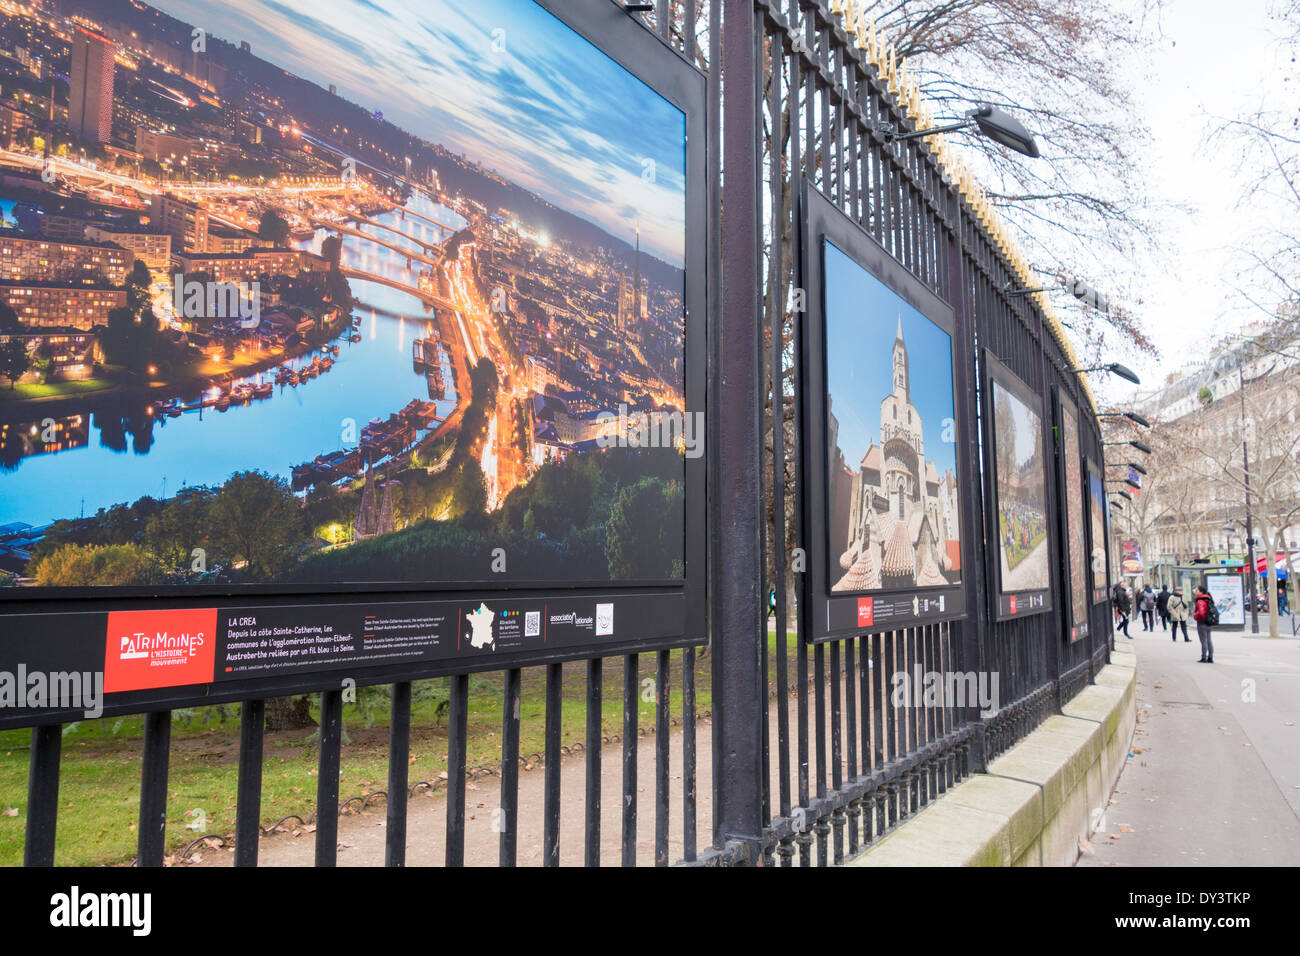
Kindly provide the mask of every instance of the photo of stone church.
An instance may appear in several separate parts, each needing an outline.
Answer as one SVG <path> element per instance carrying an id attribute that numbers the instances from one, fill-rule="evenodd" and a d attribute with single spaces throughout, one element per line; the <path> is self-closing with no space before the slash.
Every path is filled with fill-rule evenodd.
<path id="1" fill-rule="evenodd" d="M 827 246 L 827 319 L 830 577 L 833 592 L 848 592 L 948 586 L 959 583 L 961 569 L 950 340 L 944 332 L 832 246 Z M 895 319 L 893 341 L 887 351 L 876 345 L 883 309 Z M 921 376 L 914 376 L 913 349 L 920 359 Z"/>

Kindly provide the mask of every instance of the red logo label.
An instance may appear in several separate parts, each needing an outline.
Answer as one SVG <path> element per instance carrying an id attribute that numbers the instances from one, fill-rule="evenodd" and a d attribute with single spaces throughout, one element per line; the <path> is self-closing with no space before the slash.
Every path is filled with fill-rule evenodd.
<path id="1" fill-rule="evenodd" d="M 873 598 L 867 597 L 858 599 L 857 608 L 858 627 L 868 627 L 873 625 Z"/>
<path id="2" fill-rule="evenodd" d="M 1017 599 L 1015 595 L 1011 595 L 1009 598 L 1010 612 L 1011 614 L 1015 614 L 1017 610 Z"/>
<path id="3" fill-rule="evenodd" d="M 209 608 L 110 612 L 108 616 L 105 664 L 105 692 L 116 692 L 210 683 L 214 677 L 217 609 Z"/>

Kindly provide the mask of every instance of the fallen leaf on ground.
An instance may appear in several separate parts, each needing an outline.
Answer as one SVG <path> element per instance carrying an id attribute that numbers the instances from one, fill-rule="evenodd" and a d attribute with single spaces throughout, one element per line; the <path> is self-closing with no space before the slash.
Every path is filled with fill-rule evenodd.
<path id="1" fill-rule="evenodd" d="M 6 808 L 2 811 L 2 815 L 8 817 L 18 817 L 18 809 L 15 807 L 10 807 Z"/>
<path id="2" fill-rule="evenodd" d="M 1126 824 L 1121 823 L 1120 828 L 1121 832 L 1127 833 L 1131 832 L 1135 832 L 1134 828 Z"/>

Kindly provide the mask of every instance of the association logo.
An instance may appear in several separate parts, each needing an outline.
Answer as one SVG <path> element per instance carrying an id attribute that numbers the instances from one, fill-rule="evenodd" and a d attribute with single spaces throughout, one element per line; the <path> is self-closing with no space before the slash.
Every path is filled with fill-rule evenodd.
<path id="1" fill-rule="evenodd" d="M 868 627 L 873 625 L 874 617 L 873 602 L 873 598 L 869 597 L 860 597 L 857 603 L 857 619 L 859 627 Z"/>
<path id="2" fill-rule="evenodd" d="M 597 603 L 595 614 L 595 635 L 600 636 L 612 635 L 614 631 L 614 603 Z"/>
<path id="3" fill-rule="evenodd" d="M 109 693 L 136 690 L 210 683 L 214 675 L 217 609 L 210 608 L 109 612 L 106 638 L 104 690 Z"/>

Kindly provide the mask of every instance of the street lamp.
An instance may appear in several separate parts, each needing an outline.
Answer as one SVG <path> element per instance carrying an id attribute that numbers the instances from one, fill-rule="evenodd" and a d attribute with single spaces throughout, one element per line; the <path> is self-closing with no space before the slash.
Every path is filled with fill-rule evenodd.
<path id="1" fill-rule="evenodd" d="M 1105 371 L 1116 375 L 1136 385 L 1141 385 L 1140 378 L 1129 368 L 1119 363 L 1111 363 L 1100 366 L 1069 369 L 1069 371 L 1077 373 L 1100 371 Z"/>
<path id="2" fill-rule="evenodd" d="M 1151 448 L 1139 440 L 1136 439 L 1125 442 L 1105 442 L 1102 446 L 1115 446 L 1126 445 L 1131 446 L 1148 455 L 1152 453 Z"/>
<path id="3" fill-rule="evenodd" d="M 1008 148 L 1032 158 L 1040 158 L 1040 153 L 1033 137 L 1023 125 L 1011 115 L 988 104 L 979 104 L 976 108 L 967 113 L 964 119 L 947 125 L 899 134 L 892 124 L 884 123 L 877 125 L 876 130 L 888 143 L 926 137 L 937 134 L 957 131 L 976 126 L 981 134 Z"/>
<path id="4" fill-rule="evenodd" d="M 1107 297 L 1091 286 L 1079 279 L 1073 279 L 1056 285 L 1037 288 L 1028 288 L 1016 289 L 1010 282 L 1002 289 L 1008 296 L 1014 296 L 1061 290 L 1069 292 L 1084 305 L 1103 313 L 1109 313 L 1109 302 Z"/>
<path id="5" fill-rule="evenodd" d="M 1150 429 L 1151 425 L 1150 422 L 1142 416 L 1134 412 L 1124 412 L 1120 413 L 1099 413 L 1097 417 L 1102 418 L 1123 418 L 1133 422 L 1142 427 Z"/>

